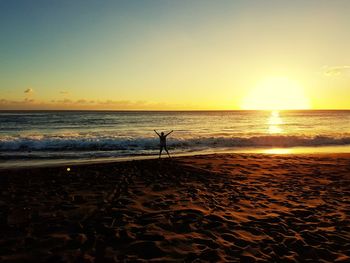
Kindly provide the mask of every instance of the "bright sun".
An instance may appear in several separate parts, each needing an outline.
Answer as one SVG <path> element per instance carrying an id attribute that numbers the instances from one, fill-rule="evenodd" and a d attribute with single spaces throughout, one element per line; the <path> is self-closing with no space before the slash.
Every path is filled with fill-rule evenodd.
<path id="1" fill-rule="evenodd" d="M 244 99 L 242 103 L 242 108 L 249 110 L 289 110 L 306 109 L 310 109 L 310 103 L 308 99 L 305 95 L 302 87 L 296 82 L 284 77 L 273 77 L 264 80 L 260 83 L 254 88 L 248 94 Z"/>

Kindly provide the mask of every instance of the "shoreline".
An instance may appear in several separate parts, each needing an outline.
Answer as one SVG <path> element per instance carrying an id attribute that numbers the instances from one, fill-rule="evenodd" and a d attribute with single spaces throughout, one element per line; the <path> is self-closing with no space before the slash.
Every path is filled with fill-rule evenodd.
<path id="1" fill-rule="evenodd" d="M 170 154 L 174 158 L 188 157 L 218 154 L 258 154 L 285 155 L 326 154 L 350 154 L 350 145 L 343 146 L 333 146 L 311 147 L 268 148 L 249 148 L 237 149 L 227 148 L 213 149 L 198 151 Z M 45 167 L 52 167 L 94 164 L 104 164 L 116 162 L 122 162 L 142 160 L 158 159 L 158 153 L 153 155 L 144 155 L 113 157 L 106 157 L 83 159 L 37 159 L 5 160 L 0 165 L 0 170 L 25 169 Z M 168 158 L 163 154 L 163 159 Z"/>

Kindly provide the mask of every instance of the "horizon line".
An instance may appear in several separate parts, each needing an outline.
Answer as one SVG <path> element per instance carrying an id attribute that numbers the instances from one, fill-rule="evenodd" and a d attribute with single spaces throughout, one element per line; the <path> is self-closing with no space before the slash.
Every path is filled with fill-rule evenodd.
<path id="1" fill-rule="evenodd" d="M 218 112 L 241 111 L 349 111 L 350 109 L 350 108 L 346 109 L 280 109 L 282 110 L 276 109 L 229 109 L 231 110 L 225 109 L 197 109 L 189 110 L 191 109 L 185 110 L 187 109 L 181 110 L 141 110 L 143 109 L 138 110 L 134 110 L 126 109 L 128 110 L 118 109 L 63 109 L 0 109 L 0 112 L 19 112 L 23 111 L 32 112 L 51 112 L 55 111 L 70 112 L 213 112 L 217 111 Z"/>

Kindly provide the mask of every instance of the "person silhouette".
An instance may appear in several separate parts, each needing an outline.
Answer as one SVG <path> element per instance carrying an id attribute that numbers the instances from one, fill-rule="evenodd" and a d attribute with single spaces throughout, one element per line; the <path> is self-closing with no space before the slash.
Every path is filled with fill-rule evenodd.
<path id="1" fill-rule="evenodd" d="M 173 131 L 173 130 L 166 134 L 165 135 L 162 131 L 160 135 L 156 130 L 153 131 L 159 136 L 160 142 L 160 147 L 159 158 L 161 158 L 161 154 L 163 149 L 167 152 L 169 159 L 170 157 L 169 152 L 168 152 L 166 144 L 166 137 L 172 133 Z"/>

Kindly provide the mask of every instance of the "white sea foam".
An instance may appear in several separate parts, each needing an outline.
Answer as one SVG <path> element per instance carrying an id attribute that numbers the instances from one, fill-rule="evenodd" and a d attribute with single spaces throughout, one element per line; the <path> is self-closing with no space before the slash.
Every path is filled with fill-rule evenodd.
<path id="1" fill-rule="evenodd" d="M 153 129 L 160 131 L 175 130 L 168 138 L 169 149 L 174 153 L 208 150 L 214 152 L 220 148 L 237 149 L 267 147 L 285 147 L 344 146 L 350 145 L 350 111 L 288 111 L 277 113 L 253 111 L 203 112 L 58 112 L 0 112 L 0 159 L 24 158 L 66 158 L 70 159 L 84 157 L 139 155 L 152 154 L 157 153 L 159 140 Z"/>
<path id="2" fill-rule="evenodd" d="M 67 136 L 41 136 L 17 137 L 8 136 L 0 138 L 0 150 L 3 151 L 65 151 L 69 150 L 76 151 L 81 151 L 102 150 L 106 151 L 115 150 L 124 150 L 131 151 L 155 149 L 158 147 L 158 139 L 154 137 L 142 137 L 138 138 L 126 137 L 109 137 L 103 136 L 99 137 Z M 307 146 L 349 145 L 350 145 L 350 136 L 341 137 L 321 136 L 298 136 L 276 135 L 266 135 L 264 136 L 238 137 L 221 136 L 217 137 L 210 136 L 206 137 L 182 138 L 173 138 L 169 140 L 168 144 L 170 148 L 182 150 L 201 148 L 243 147 L 284 147 Z"/>

